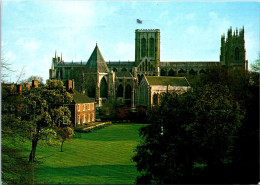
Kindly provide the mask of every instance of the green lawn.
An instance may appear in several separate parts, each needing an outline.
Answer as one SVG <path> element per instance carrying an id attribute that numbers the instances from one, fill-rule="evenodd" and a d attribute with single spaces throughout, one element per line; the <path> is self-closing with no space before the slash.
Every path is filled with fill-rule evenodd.
<path id="1" fill-rule="evenodd" d="M 138 129 L 146 125 L 140 124 L 115 124 L 91 133 L 85 133 L 77 134 L 77 137 L 65 142 L 63 148 L 65 152 L 59 152 L 60 148 L 59 146 L 51 147 L 44 147 L 39 145 L 36 152 L 36 156 L 41 158 L 42 163 L 37 166 L 35 173 L 37 181 L 36 183 L 43 183 L 82 184 L 133 184 L 138 173 L 136 169 L 135 164 L 131 159 L 134 154 L 134 150 L 140 139 L 138 133 Z"/>

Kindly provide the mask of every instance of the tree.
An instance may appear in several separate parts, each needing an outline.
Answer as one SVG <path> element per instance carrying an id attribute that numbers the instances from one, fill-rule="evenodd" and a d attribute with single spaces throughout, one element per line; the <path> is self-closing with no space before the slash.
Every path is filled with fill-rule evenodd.
<path id="1" fill-rule="evenodd" d="M 1 58 L 1 74 L 2 80 L 10 75 L 8 74 L 15 71 L 13 70 L 11 65 L 5 58 Z"/>
<path id="2" fill-rule="evenodd" d="M 30 83 L 33 81 L 31 80 L 37 80 L 39 85 L 39 86 L 43 86 L 44 85 L 43 78 L 41 76 L 33 75 L 27 78 L 28 79 L 23 80 L 20 82 L 21 84 Z"/>
<path id="3" fill-rule="evenodd" d="M 137 178 L 137 183 L 158 183 L 163 184 L 176 183 L 217 183 L 216 179 L 211 179 L 211 182 L 205 177 L 214 177 L 214 172 L 217 167 L 221 168 L 229 157 L 230 145 L 228 138 L 236 133 L 240 126 L 244 115 L 238 103 L 233 97 L 228 87 L 221 84 L 209 84 L 195 88 L 193 92 L 189 92 L 184 95 L 177 96 L 169 93 L 163 96 L 161 105 L 150 112 L 148 122 L 152 124 L 143 128 L 140 133 L 144 140 L 137 148 L 137 153 L 133 159 L 137 164 L 137 170 L 141 172 L 141 176 Z M 219 181 L 224 179 L 218 176 Z"/>
<path id="4" fill-rule="evenodd" d="M 61 148 L 60 152 L 63 152 L 63 150 L 62 150 L 64 142 L 68 139 L 74 135 L 73 129 L 67 126 L 68 127 L 64 127 L 62 128 L 56 127 L 56 129 L 60 139 L 61 139 Z"/>
<path id="5" fill-rule="evenodd" d="M 37 88 L 33 88 L 26 93 L 24 93 L 25 102 L 32 108 L 33 112 L 32 111 L 33 118 L 31 122 L 33 126 L 33 130 L 31 136 L 32 143 L 32 147 L 29 158 L 29 162 L 33 162 L 35 158 L 35 154 L 37 146 L 38 140 L 47 140 L 51 133 L 55 132 L 51 129 L 55 126 L 60 127 L 64 123 L 71 124 L 70 117 L 70 110 L 63 105 L 66 103 L 71 102 L 73 97 L 71 93 L 67 92 L 65 87 L 64 87 L 62 82 L 58 80 L 47 80 L 47 84 L 45 86 Z"/>
<path id="6" fill-rule="evenodd" d="M 260 53 L 259 51 L 258 58 L 252 65 L 251 63 L 251 69 L 253 72 L 257 72 L 260 73 Z"/>

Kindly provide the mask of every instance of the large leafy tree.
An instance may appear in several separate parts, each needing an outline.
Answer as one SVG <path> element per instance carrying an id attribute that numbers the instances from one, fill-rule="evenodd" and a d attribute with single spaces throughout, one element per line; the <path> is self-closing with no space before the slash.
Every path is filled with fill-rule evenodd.
<path id="1" fill-rule="evenodd" d="M 231 163 L 232 143 L 231 136 L 235 135 L 242 124 L 244 113 L 240 106 L 227 82 L 221 83 L 219 76 L 208 74 L 207 78 L 212 80 L 206 83 L 200 82 L 193 91 L 177 97 L 175 94 L 167 94 L 162 97 L 162 102 L 160 106 L 153 109 L 149 116 L 149 126 L 144 128 L 140 132 L 144 139 L 142 143 L 137 148 L 137 153 L 133 158 L 137 163 L 137 169 L 142 173 L 137 179 L 137 183 L 216 183 L 225 181 L 229 182 L 227 174 L 221 174 L 227 165 Z M 218 178 L 216 178 L 215 174 L 218 174 Z"/>
<path id="2" fill-rule="evenodd" d="M 47 80 L 47 84 L 45 86 L 37 88 L 33 88 L 26 93 L 24 93 L 25 103 L 30 106 L 32 111 L 31 110 L 32 115 L 30 123 L 33 125 L 32 134 L 31 132 L 32 147 L 29 158 L 29 162 L 33 162 L 35 158 L 35 154 L 37 146 L 39 140 L 47 140 L 51 133 L 55 133 L 53 129 L 50 129 L 55 126 L 60 127 L 64 123 L 70 124 L 70 115 L 71 117 L 70 111 L 64 104 L 71 102 L 73 97 L 71 93 L 67 92 L 65 87 L 64 87 L 62 82 L 58 80 Z"/>

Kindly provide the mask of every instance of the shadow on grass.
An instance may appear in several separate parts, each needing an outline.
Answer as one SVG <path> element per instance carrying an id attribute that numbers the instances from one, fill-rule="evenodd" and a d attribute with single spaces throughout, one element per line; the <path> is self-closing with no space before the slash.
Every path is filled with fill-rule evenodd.
<path id="1" fill-rule="evenodd" d="M 82 184 L 80 183 L 87 184 L 133 184 L 138 173 L 136 170 L 135 165 L 92 165 L 88 166 L 82 166 L 63 168 L 53 168 L 51 167 L 41 168 L 38 174 L 43 178 L 38 179 L 40 183 L 48 181 L 48 183 L 65 183 Z"/>

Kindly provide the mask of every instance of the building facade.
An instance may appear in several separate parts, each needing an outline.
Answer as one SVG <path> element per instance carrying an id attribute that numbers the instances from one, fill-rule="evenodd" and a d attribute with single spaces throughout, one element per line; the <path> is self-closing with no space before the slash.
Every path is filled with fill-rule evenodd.
<path id="1" fill-rule="evenodd" d="M 155 105 L 159 105 L 160 103 L 160 98 L 163 93 L 174 92 L 177 94 L 181 94 L 186 92 L 191 89 L 191 87 L 189 83 L 186 78 L 187 77 L 171 77 L 159 76 L 161 77 L 153 76 L 144 76 L 139 85 L 136 89 L 136 105 L 138 106 L 151 107 Z"/>
<path id="2" fill-rule="evenodd" d="M 220 61 L 199 61 L 195 62 L 185 61 L 181 62 L 169 61 L 160 61 L 160 30 L 158 29 L 148 30 L 150 29 L 141 30 L 137 29 L 135 32 L 135 61 L 105 61 L 97 45 L 91 55 L 88 61 L 73 62 L 64 62 L 64 60 L 55 53 L 49 73 L 49 79 L 59 79 L 64 82 L 70 79 L 74 79 L 76 83 L 75 89 L 80 92 L 84 93 L 97 102 L 97 106 L 102 106 L 102 103 L 109 98 L 116 99 L 132 107 L 135 107 L 137 102 L 137 88 L 144 76 L 184 76 L 188 74 L 194 75 L 200 73 L 205 73 L 211 66 L 222 66 L 228 69 L 240 68 L 247 70 L 248 61 L 246 59 L 246 53 L 244 37 L 244 28 L 240 29 L 238 33 L 237 29 L 232 33 L 232 28 L 230 28 L 227 33 L 227 39 L 224 34 L 221 36 Z"/>

